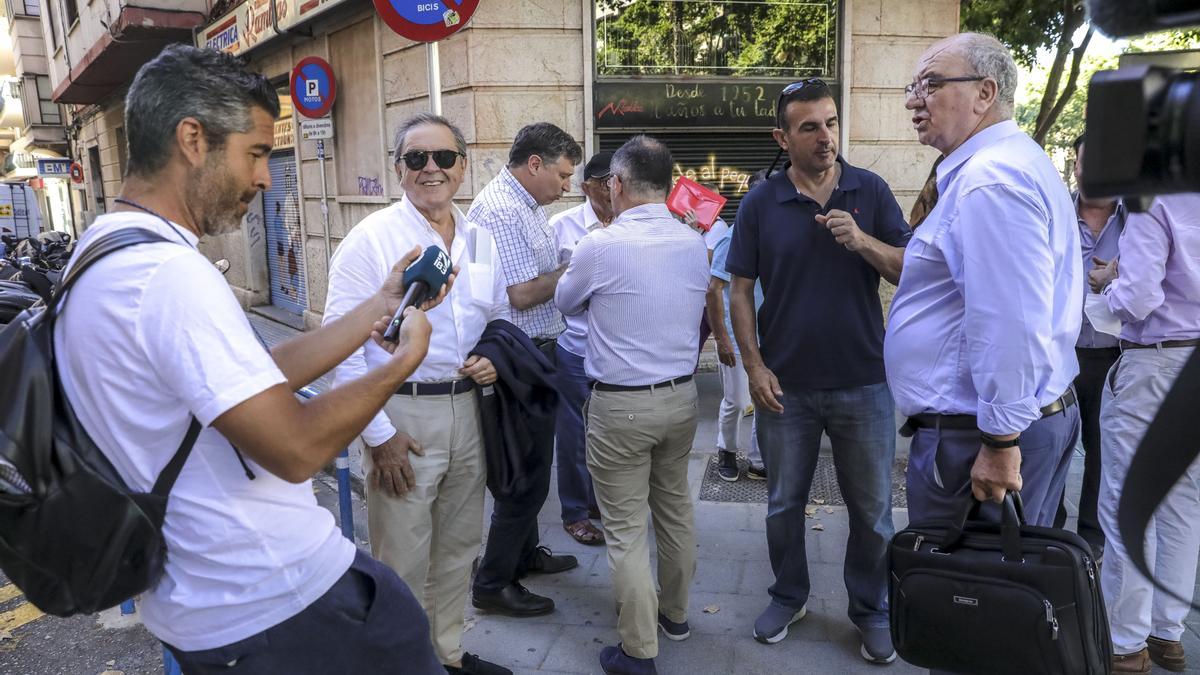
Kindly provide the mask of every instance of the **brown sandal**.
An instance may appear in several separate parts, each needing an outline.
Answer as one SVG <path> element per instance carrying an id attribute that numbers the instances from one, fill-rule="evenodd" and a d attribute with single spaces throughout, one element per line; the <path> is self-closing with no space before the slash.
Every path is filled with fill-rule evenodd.
<path id="1" fill-rule="evenodd" d="M 572 523 L 564 523 L 563 528 L 569 534 L 580 544 L 591 546 L 603 544 L 605 540 L 603 532 L 599 530 L 588 520 L 582 520 Z"/>

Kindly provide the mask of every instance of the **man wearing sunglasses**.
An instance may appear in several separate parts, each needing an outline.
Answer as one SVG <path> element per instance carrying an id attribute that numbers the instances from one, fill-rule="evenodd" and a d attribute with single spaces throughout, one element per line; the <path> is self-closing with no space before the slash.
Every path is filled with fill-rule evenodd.
<path id="1" fill-rule="evenodd" d="M 428 357 L 363 431 L 368 517 L 373 555 L 396 571 L 413 590 L 428 615 L 434 650 L 448 672 L 503 674 L 510 671 L 463 652 L 464 615 L 471 568 L 481 544 L 486 470 L 475 387 L 493 384 L 497 371 L 488 359 L 471 354 L 489 321 L 509 318 L 505 282 L 490 233 L 466 219 L 452 201 L 463 181 L 466 167 L 466 144 L 461 132 L 443 117 L 425 113 L 406 120 L 397 131 L 394 155 L 396 169 L 404 195 L 401 201 L 366 217 L 349 232 L 332 257 L 324 322 L 332 322 L 351 308 L 385 270 L 406 253 L 435 246 L 448 253 L 459 274 L 445 301 L 428 314 L 432 332 Z M 378 367 L 385 353 L 369 341 L 336 369 L 336 382 L 349 380 Z"/>
<path id="2" fill-rule="evenodd" d="M 555 236 L 544 208 L 570 190 L 575 167 L 582 159 L 582 148 L 569 134 L 551 123 L 528 124 L 517 132 L 506 167 L 475 197 L 467 217 L 493 234 L 506 282 L 512 323 L 525 332 L 554 364 L 556 339 L 564 329 L 564 321 L 553 302 L 555 288 L 566 266 L 560 261 Z M 564 572 L 579 565 L 575 556 L 556 556 L 539 543 L 537 516 L 548 494 L 554 444 L 554 428 L 547 428 L 534 442 L 533 454 L 541 459 L 520 493 L 496 499 L 487 546 L 473 583 L 472 600 L 476 608 L 495 613 L 520 617 L 542 615 L 554 610 L 554 600 L 528 591 L 519 581 L 526 575 Z"/>
<path id="3" fill-rule="evenodd" d="M 1081 425 L 1072 383 L 1079 370 L 1074 346 L 1080 333 L 1084 292 L 1078 223 L 1070 194 L 1048 156 L 1012 119 L 1018 71 L 1008 50 L 993 37 L 965 32 L 936 43 L 919 59 L 905 100 L 920 142 L 936 149 L 945 157 L 937 167 L 937 200 L 905 252 L 903 276 L 892 304 L 884 350 L 888 379 L 912 437 L 906 485 L 911 522 L 957 517 L 972 492 L 977 499 L 1001 501 L 1008 490 L 1020 491 L 1029 524 L 1051 526 L 1066 480 L 1071 452 Z"/>
<path id="4" fill-rule="evenodd" d="M 838 155 L 839 119 L 831 89 L 817 78 L 785 87 L 778 102 L 775 139 L 789 160 L 782 169 L 746 196 L 739 207 L 725 270 L 731 274 L 731 317 L 756 409 L 757 437 L 766 470 L 769 500 L 765 531 L 776 582 L 769 588 L 770 602 L 754 624 L 754 638 L 768 645 L 786 638 L 789 625 L 804 617 L 810 589 L 805 542 L 805 510 L 824 432 L 830 437 L 840 486 L 851 518 L 845 565 L 849 617 L 862 634 L 861 656 L 872 663 L 888 663 L 896 658 L 888 628 L 886 548 L 894 532 L 891 514 L 891 473 L 895 451 L 894 404 L 884 378 L 882 309 L 878 293 L 880 276 L 895 281 L 910 230 L 889 187 L 879 176 L 848 164 Z M 760 280 L 764 298 L 756 316 L 754 291 L 756 280 Z"/>

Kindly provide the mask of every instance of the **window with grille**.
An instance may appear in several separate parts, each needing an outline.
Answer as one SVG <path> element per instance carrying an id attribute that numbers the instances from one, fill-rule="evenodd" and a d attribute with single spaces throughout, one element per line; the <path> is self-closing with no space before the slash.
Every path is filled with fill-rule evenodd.
<path id="1" fill-rule="evenodd" d="M 697 76 L 741 76 L 782 78 L 835 77 L 837 58 L 838 0 L 801 1 L 797 0 L 597 0 L 595 26 L 597 74 L 601 77 L 682 75 Z"/>

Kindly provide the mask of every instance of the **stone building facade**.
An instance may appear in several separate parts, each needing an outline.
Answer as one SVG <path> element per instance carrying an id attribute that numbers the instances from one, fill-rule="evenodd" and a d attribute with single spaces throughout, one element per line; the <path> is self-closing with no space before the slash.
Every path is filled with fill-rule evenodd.
<path id="1" fill-rule="evenodd" d="M 316 143 L 299 138 L 299 124 L 288 105 L 277 129 L 272 168 L 276 184 L 249 215 L 243 230 L 206 242 L 206 255 L 231 261 L 227 279 L 244 305 L 301 328 L 318 325 L 325 300 L 328 255 L 356 222 L 402 196 L 390 156 L 393 133 L 403 118 L 428 109 L 427 46 L 395 36 L 367 0 L 246 0 L 233 6 L 223 1 L 193 30 L 192 41 L 243 54 L 287 96 L 290 71 L 305 56 L 319 56 L 330 62 L 337 78 L 337 100 L 332 112 L 335 137 L 325 142 L 325 204 Z M 587 153 L 614 146 L 629 135 L 643 130 L 669 138 L 681 173 L 716 182 L 735 203 L 747 173 L 770 163 L 773 153 L 769 132 L 774 99 L 780 88 L 804 73 L 770 73 L 766 76 L 612 75 L 607 52 L 598 66 L 598 36 L 618 2 L 585 0 L 484 0 L 466 29 L 439 43 L 443 113 L 462 128 L 469 144 L 467 177 L 457 199 L 463 207 L 503 167 L 513 135 L 524 123 L 553 121 L 581 141 Z M 933 40 L 958 31 L 957 0 L 829 0 L 783 4 L 820 7 L 829 22 L 828 61 L 815 71 L 835 85 L 842 113 L 842 151 L 849 161 L 879 173 L 891 184 L 903 208 L 911 206 L 935 155 L 916 142 L 901 93 L 917 57 Z M 106 200 L 119 189 L 119 106 L 112 105 L 88 119 L 82 138 L 95 129 L 101 171 Z M 658 112 L 680 110 L 682 119 L 648 118 L 651 108 Z M 723 102 L 748 95 L 737 113 Z M 564 209 L 580 196 L 552 206 Z"/>

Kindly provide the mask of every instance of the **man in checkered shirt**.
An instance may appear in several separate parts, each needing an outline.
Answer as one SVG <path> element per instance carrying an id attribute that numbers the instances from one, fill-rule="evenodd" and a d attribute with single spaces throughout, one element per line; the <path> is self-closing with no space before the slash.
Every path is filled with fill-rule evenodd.
<path id="1" fill-rule="evenodd" d="M 528 124 L 519 131 L 510 150 L 508 164 L 474 199 L 467 218 L 493 234 L 504 273 L 513 323 L 527 334 L 553 363 L 556 338 L 566 326 L 554 303 L 555 288 L 566 266 L 560 259 L 555 237 L 544 208 L 570 190 L 575 167 L 582 159 L 582 148 L 569 134 L 551 123 Z M 534 440 L 536 453 L 542 458 L 536 478 L 523 493 L 496 500 L 487 546 L 473 584 L 473 604 L 478 609 L 511 616 L 538 616 L 554 610 L 554 600 L 529 592 L 518 581 L 528 573 L 558 573 L 578 566 L 575 556 L 553 556 L 547 547 L 539 546 L 537 516 L 548 494 L 554 442 L 552 426 Z"/>

